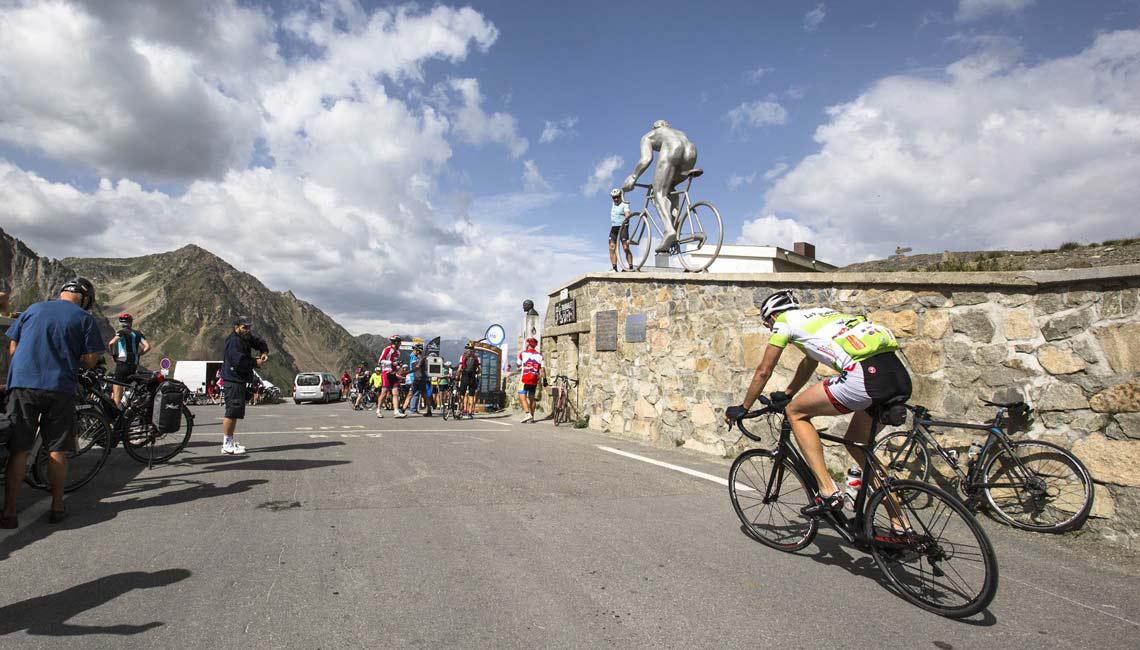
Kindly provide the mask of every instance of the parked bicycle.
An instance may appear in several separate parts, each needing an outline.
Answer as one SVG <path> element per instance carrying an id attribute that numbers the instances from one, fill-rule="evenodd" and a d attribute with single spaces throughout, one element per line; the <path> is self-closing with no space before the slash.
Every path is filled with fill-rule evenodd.
<path id="1" fill-rule="evenodd" d="M 992 422 L 982 424 L 934 420 L 927 409 L 920 406 L 907 406 L 913 414 L 912 428 L 885 436 L 875 445 L 875 452 L 894 476 L 927 482 L 930 475 L 932 450 L 949 465 L 955 476 L 955 486 L 966 496 L 966 505 L 975 511 L 984 500 L 990 513 L 1007 524 L 1029 531 L 1057 533 L 1078 529 L 1086 522 L 1093 505 L 1094 485 L 1088 470 L 1079 459 L 1063 448 L 1048 442 L 1036 440 L 1012 440 L 1010 436 L 1028 426 L 1031 408 L 1023 402 L 1002 403 L 980 400 L 998 409 Z M 964 470 L 956 450 L 947 450 L 933 437 L 932 428 L 955 428 L 988 432 L 984 443 L 975 441 L 968 452 Z"/>
<path id="2" fill-rule="evenodd" d="M 787 402 L 777 402 L 761 397 L 764 408 L 746 413 L 734 423 L 748 439 L 763 443 L 766 439 L 747 430 L 742 421 L 768 415 L 768 426 L 775 431 L 774 419 L 780 418 L 776 449 L 753 449 L 743 452 L 732 464 L 728 482 L 731 502 L 748 536 L 779 551 L 796 552 L 813 542 L 822 518 L 848 543 L 869 553 L 898 594 L 918 607 L 952 619 L 970 616 L 989 606 L 998 588 L 998 568 L 992 544 L 979 524 L 960 500 L 938 487 L 919 481 L 892 478 L 871 451 L 875 432 L 866 445 L 823 433 L 819 437 L 863 451 L 862 482 L 854 499 L 840 512 L 827 511 L 819 518 L 804 516 L 800 509 L 821 498 L 815 478 L 799 451 L 791 443 L 791 428 L 784 411 Z M 882 424 L 900 424 L 906 417 L 901 402 L 885 405 L 875 416 L 875 430 Z"/>
<path id="3" fill-rule="evenodd" d="M 126 383 L 92 373 L 83 373 L 79 379 L 85 392 L 85 400 L 76 408 L 80 416 L 91 420 L 92 432 L 92 444 L 106 444 L 109 448 L 120 442 L 127 454 L 137 461 L 151 465 L 168 461 L 185 448 L 192 434 L 194 415 L 184 403 L 189 390 L 182 382 L 147 373 L 133 374 Z M 107 388 L 115 384 L 132 387 L 131 399 L 124 399 L 122 407 L 116 407 Z"/>
<path id="4" fill-rule="evenodd" d="M 711 203 L 704 201 L 693 203 L 689 193 L 693 180 L 704 174 L 702 169 L 693 169 L 686 173 L 687 182 L 683 189 L 674 190 L 671 194 L 679 195 L 678 217 L 673 220 L 677 233 L 676 243 L 669 252 L 669 256 L 676 257 L 686 271 L 697 272 L 706 270 L 719 254 L 723 241 L 723 222 L 718 210 Z M 640 211 L 632 215 L 626 227 L 630 252 L 634 258 L 631 266 L 623 255 L 618 255 L 619 264 L 626 270 L 636 271 L 642 268 L 653 249 L 654 230 L 658 239 L 664 240 L 664 219 L 672 216 L 658 214 L 654 200 L 654 190 L 650 184 L 634 183 L 635 187 L 647 188 L 645 204 Z"/>
<path id="5" fill-rule="evenodd" d="M 462 396 L 458 390 L 449 390 L 445 396 L 441 414 L 444 420 L 451 419 L 457 420 L 462 419 L 460 408 Z"/>
<path id="6" fill-rule="evenodd" d="M 558 375 L 553 378 L 554 382 L 555 394 L 552 411 L 552 417 L 555 427 L 560 424 L 577 420 L 577 412 L 569 398 L 571 387 L 576 387 L 579 382 L 564 375 Z"/>

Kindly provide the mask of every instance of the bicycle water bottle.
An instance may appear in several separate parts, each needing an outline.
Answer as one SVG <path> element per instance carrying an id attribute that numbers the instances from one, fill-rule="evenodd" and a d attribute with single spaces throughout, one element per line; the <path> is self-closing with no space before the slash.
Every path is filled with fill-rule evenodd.
<path id="1" fill-rule="evenodd" d="M 854 506 L 855 500 L 862 483 L 860 466 L 854 465 L 847 470 L 846 481 L 846 492 L 844 500 L 844 508 L 850 512 L 854 512 Z"/>

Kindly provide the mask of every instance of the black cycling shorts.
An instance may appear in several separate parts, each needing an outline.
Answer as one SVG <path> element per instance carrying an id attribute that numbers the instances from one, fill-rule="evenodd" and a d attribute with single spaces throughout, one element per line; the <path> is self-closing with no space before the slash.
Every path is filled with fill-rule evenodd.
<path id="1" fill-rule="evenodd" d="M 26 388 L 15 388 L 7 393 L 7 414 L 11 422 L 11 434 L 7 442 L 9 452 L 14 453 L 30 451 L 34 445 L 37 429 L 48 451 L 75 451 L 76 412 L 74 394 Z"/>
<path id="2" fill-rule="evenodd" d="M 464 375 L 461 379 L 459 389 L 459 393 L 462 395 L 476 395 L 478 388 L 478 376 L 473 374 L 471 375 Z"/>
<path id="3" fill-rule="evenodd" d="M 236 381 L 226 381 L 223 390 L 225 411 L 224 418 L 231 419 L 243 419 L 245 414 L 246 404 L 246 388 L 244 384 Z"/>
<path id="4" fill-rule="evenodd" d="M 129 382 L 131 375 L 137 373 L 138 369 L 137 364 L 132 364 L 120 361 L 116 361 L 116 364 L 113 376 L 114 379 L 121 382 Z"/>
<path id="5" fill-rule="evenodd" d="M 629 241 L 628 223 L 621 226 L 611 226 L 609 237 L 609 241 L 614 244 L 620 240 L 623 244 L 624 243 Z"/>
<path id="6" fill-rule="evenodd" d="M 532 398 L 535 397 L 537 389 L 537 384 L 523 384 L 523 390 L 527 396 Z"/>

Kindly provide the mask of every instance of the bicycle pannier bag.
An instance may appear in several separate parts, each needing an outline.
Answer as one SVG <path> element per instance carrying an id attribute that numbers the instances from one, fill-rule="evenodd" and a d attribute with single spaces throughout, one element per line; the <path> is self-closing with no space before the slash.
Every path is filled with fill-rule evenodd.
<path id="1" fill-rule="evenodd" d="M 176 385 L 166 385 L 160 393 L 157 406 L 159 410 L 157 424 L 159 432 L 164 434 L 177 432 L 181 427 L 182 412 L 184 397 L 183 391 Z"/>

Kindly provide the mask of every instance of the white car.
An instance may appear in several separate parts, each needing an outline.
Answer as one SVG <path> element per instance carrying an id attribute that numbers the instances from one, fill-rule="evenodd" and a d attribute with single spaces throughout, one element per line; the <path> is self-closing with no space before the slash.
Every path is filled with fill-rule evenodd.
<path id="1" fill-rule="evenodd" d="M 341 397 L 341 384 L 330 372 L 303 372 L 296 375 L 294 383 L 293 401 L 297 404 L 307 401 L 314 401 L 325 403 L 332 401 L 339 401 Z"/>

